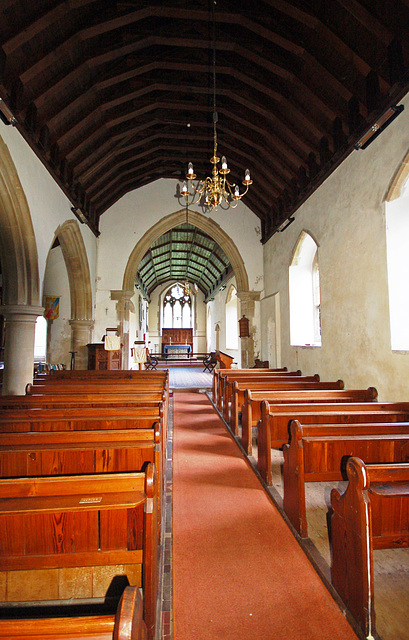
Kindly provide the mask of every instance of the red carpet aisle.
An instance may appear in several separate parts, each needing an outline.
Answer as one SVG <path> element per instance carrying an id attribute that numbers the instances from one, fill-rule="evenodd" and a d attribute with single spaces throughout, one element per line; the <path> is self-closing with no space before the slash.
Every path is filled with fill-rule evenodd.
<path id="1" fill-rule="evenodd" d="M 174 397 L 173 538 L 174 595 L 174 640 L 352 640 L 356 637 L 279 514 L 269 500 L 204 393 L 176 393 Z"/>

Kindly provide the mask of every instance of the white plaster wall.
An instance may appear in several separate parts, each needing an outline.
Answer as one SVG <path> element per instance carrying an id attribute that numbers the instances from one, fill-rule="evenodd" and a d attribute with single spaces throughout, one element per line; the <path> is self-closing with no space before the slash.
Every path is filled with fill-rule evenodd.
<path id="1" fill-rule="evenodd" d="M 0 134 L 7 146 L 13 160 L 27 200 L 33 224 L 36 239 L 39 265 L 40 291 L 42 290 L 46 262 L 49 250 L 52 245 L 57 228 L 67 220 L 77 219 L 71 211 L 71 203 L 18 131 L 13 126 L 0 125 Z M 93 293 L 95 289 L 97 239 L 87 225 L 79 224 L 87 253 L 90 271 L 91 285 Z"/>
<path id="2" fill-rule="evenodd" d="M 226 284 L 226 288 L 222 291 L 218 291 L 215 295 L 213 301 L 208 303 L 210 305 L 211 313 L 210 325 L 211 331 L 211 351 L 216 350 L 217 344 L 216 325 L 219 325 L 219 350 L 229 355 L 234 358 L 234 361 L 240 368 L 241 364 L 240 337 L 239 340 L 239 349 L 230 349 L 226 348 L 226 299 L 231 285 L 237 287 L 235 278 L 231 278 Z M 239 319 L 242 315 L 240 307 L 240 302 L 238 299 L 238 317 Z"/>
<path id="3" fill-rule="evenodd" d="M 318 372 L 323 380 L 343 379 L 347 388 L 377 387 L 381 400 L 409 400 L 407 381 L 409 372 L 409 353 L 392 353 L 390 342 L 384 204 L 384 199 L 394 175 L 409 149 L 409 98 L 404 99 L 405 110 L 365 151 L 354 151 L 295 214 L 295 221 L 286 231 L 274 235 L 264 246 L 265 297 L 279 293 L 281 333 L 280 345 L 283 367 L 300 368 L 306 375 Z M 322 348 L 298 348 L 290 346 L 289 329 L 288 269 L 297 240 L 302 230 L 309 232 L 317 242 L 321 285 Z M 269 351 L 264 343 L 262 351 L 264 355 Z"/>
<path id="4" fill-rule="evenodd" d="M 207 353 L 206 338 L 206 305 L 204 301 L 205 297 L 202 291 L 200 289 L 195 296 L 195 323 L 194 332 L 195 336 L 194 341 L 194 350 L 199 353 Z"/>
<path id="5" fill-rule="evenodd" d="M 95 324 L 97 333 L 108 318 L 116 327 L 116 302 L 110 300 L 112 290 L 122 290 L 123 276 L 129 257 L 140 238 L 160 220 L 182 208 L 175 195 L 178 182 L 175 180 L 161 179 L 138 190 L 128 193 L 102 216 L 100 222 L 101 233 L 98 242 L 97 279 Z M 250 289 L 259 290 L 263 289 L 263 250 L 260 240 L 260 227 L 259 220 L 241 201 L 236 209 L 227 211 L 220 210 L 209 214 L 229 236 L 237 247 L 244 261 L 248 276 Z M 197 207 L 192 207 L 194 211 L 201 212 Z"/>
<path id="6" fill-rule="evenodd" d="M 67 271 L 63 255 L 59 246 L 51 250 L 48 257 L 44 281 L 44 297 L 42 302 L 45 303 L 45 296 L 60 296 L 59 309 L 59 317 L 51 322 L 49 348 L 46 355 L 47 362 L 53 364 L 64 363 L 68 369 L 70 364 L 71 334 L 71 327 L 69 324 L 71 307 L 69 287 Z"/>

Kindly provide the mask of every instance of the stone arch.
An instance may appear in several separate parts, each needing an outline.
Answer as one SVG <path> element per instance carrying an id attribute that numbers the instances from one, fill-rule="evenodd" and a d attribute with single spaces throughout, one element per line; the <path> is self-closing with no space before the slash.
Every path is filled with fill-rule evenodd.
<path id="1" fill-rule="evenodd" d="M 126 330 L 129 325 L 129 301 L 133 294 L 135 276 L 140 262 L 152 243 L 163 234 L 186 221 L 186 209 L 184 208 L 163 218 L 149 229 L 137 243 L 129 257 L 124 273 L 123 288 L 120 294 L 117 309 L 121 331 L 123 346 L 123 363 L 127 368 L 129 347 L 129 335 Z M 236 280 L 238 295 L 241 302 L 242 311 L 249 318 L 251 326 L 254 315 L 254 294 L 258 300 L 259 293 L 249 292 L 249 284 L 248 275 L 242 258 L 238 249 L 235 244 L 222 228 L 213 220 L 193 211 L 189 211 L 189 223 L 206 233 L 218 243 L 230 261 Z M 252 361 L 254 357 L 253 337 L 242 340 L 241 346 L 243 366 L 247 366 L 248 362 Z"/>
<path id="2" fill-rule="evenodd" d="M 75 220 L 68 220 L 58 227 L 55 236 L 59 241 L 67 270 L 69 282 L 71 303 L 71 316 L 72 320 L 92 320 L 92 294 L 89 264 L 83 239 L 80 231 L 78 222 Z"/>
<path id="3" fill-rule="evenodd" d="M 390 202 L 400 197 L 402 192 L 403 185 L 404 185 L 409 174 L 409 151 L 400 165 L 391 182 L 388 189 L 385 199 L 386 202 Z"/>
<path id="4" fill-rule="evenodd" d="M 75 367 L 79 369 L 86 369 L 88 357 L 86 345 L 90 342 L 93 324 L 92 315 L 92 294 L 90 270 L 85 246 L 78 222 L 74 220 L 68 220 L 59 226 L 55 234 L 60 244 L 67 271 L 70 291 L 71 317 L 70 321 L 71 329 L 71 350 L 76 354 Z"/>
<path id="5" fill-rule="evenodd" d="M 4 305 L 22 305 L 37 306 L 40 302 L 39 272 L 37 247 L 28 203 L 15 166 L 7 146 L 0 135 L 0 256 L 2 267 L 4 298 Z"/>
<path id="6" fill-rule="evenodd" d="M 211 219 L 195 212 L 189 211 L 189 223 L 194 225 L 199 229 L 206 233 L 218 243 L 228 258 L 235 274 L 238 290 L 247 291 L 249 287 L 248 277 L 243 260 L 236 246 L 229 236 L 225 233 L 219 225 Z M 124 273 L 123 286 L 124 291 L 133 291 L 134 281 L 138 266 L 141 260 L 153 242 L 159 237 L 174 227 L 184 223 L 186 220 L 186 210 L 183 209 L 165 217 L 148 230 L 136 245 L 130 256 Z"/>
<path id="7" fill-rule="evenodd" d="M 37 246 L 29 206 L 14 163 L 7 146 L 0 135 L 0 255 L 4 293 L 3 306 L 0 310 L 6 321 L 3 388 L 2 394 L 24 394 L 25 385 L 32 380 L 34 348 L 35 319 L 44 311 L 40 304 L 40 285 Z"/>

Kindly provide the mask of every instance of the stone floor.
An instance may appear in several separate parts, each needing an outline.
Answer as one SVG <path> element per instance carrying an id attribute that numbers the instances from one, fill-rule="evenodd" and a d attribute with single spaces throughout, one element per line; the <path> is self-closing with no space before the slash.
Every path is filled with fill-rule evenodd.
<path id="1" fill-rule="evenodd" d="M 203 366 L 195 367 L 191 366 L 181 367 L 169 367 L 170 377 L 170 389 L 174 389 L 211 388 L 213 379 L 213 374 L 205 372 L 203 372 Z"/>

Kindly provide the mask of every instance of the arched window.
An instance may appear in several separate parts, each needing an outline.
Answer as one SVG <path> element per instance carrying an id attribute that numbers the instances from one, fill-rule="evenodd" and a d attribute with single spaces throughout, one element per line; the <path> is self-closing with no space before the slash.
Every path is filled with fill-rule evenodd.
<path id="1" fill-rule="evenodd" d="M 192 302 L 190 294 L 186 293 L 183 285 L 177 283 L 168 289 L 163 298 L 163 328 L 192 328 Z"/>
<path id="2" fill-rule="evenodd" d="M 232 285 L 229 290 L 226 300 L 226 349 L 238 349 L 239 345 L 238 334 L 238 304 L 236 288 Z"/>
<path id="3" fill-rule="evenodd" d="M 289 270 L 290 321 L 290 341 L 292 345 L 309 346 L 321 346 L 320 291 L 320 284 L 318 258 L 318 246 L 312 237 L 307 233 L 303 231 L 298 241 Z"/>
<path id="4" fill-rule="evenodd" d="M 407 179 L 401 191 L 401 196 L 386 204 L 386 231 L 389 301 L 391 344 L 392 350 L 409 350 L 409 331 L 408 327 L 409 307 L 409 290 L 408 286 L 409 276 L 409 179 Z"/>
<path id="5" fill-rule="evenodd" d="M 34 357 L 35 362 L 45 362 L 46 360 L 47 331 L 47 319 L 43 316 L 38 316 L 36 321 L 35 332 Z"/>

